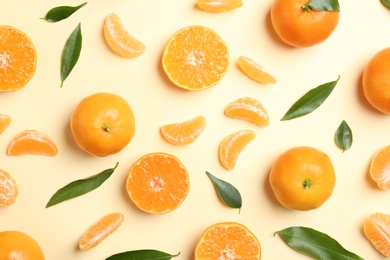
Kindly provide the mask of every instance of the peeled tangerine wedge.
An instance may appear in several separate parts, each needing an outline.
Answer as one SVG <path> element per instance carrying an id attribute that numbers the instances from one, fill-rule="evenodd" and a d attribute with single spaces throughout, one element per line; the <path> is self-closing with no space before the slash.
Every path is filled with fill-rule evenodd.
<path id="1" fill-rule="evenodd" d="M 0 206 L 8 206 L 12 205 L 15 201 L 18 195 L 18 189 L 17 185 L 15 181 L 10 175 L 9 173 L 1 169 L 0 170 Z"/>
<path id="2" fill-rule="evenodd" d="M 203 131 L 206 125 L 206 120 L 204 116 L 198 116 L 187 121 L 165 125 L 160 128 L 160 132 L 163 138 L 167 141 L 173 144 L 178 145 L 183 145 L 191 143 L 199 137 Z"/>
<path id="3" fill-rule="evenodd" d="M 53 156 L 57 155 L 58 149 L 56 145 L 53 140 L 43 133 L 39 131 L 33 130 L 26 130 L 13 137 L 13 138 L 9 144 L 7 151 L 8 155 L 14 156 L 28 154 L 44 155 Z"/>
<path id="4" fill-rule="evenodd" d="M 265 84 L 274 84 L 277 82 L 275 77 L 271 74 L 264 68 L 260 65 L 251 59 L 243 56 L 240 56 L 238 60 L 238 64 L 241 69 L 247 76 L 256 81 Z"/>
<path id="5" fill-rule="evenodd" d="M 364 222 L 364 226 L 363 228 L 365 236 L 369 240 L 376 250 L 385 256 L 390 258 L 390 215 L 382 213 L 374 213 Z"/>
<path id="6" fill-rule="evenodd" d="M 197 0 L 197 5 L 203 10 L 208 12 L 212 12 L 216 13 L 225 12 L 241 7 L 243 4 L 242 0 Z"/>
<path id="7" fill-rule="evenodd" d="M 12 120 L 11 116 L 4 114 L 0 114 L 0 134 L 2 134 L 9 125 L 10 124 Z"/>
<path id="8" fill-rule="evenodd" d="M 145 52 L 145 47 L 144 43 L 140 41 L 128 33 L 118 15 L 111 13 L 106 17 L 104 25 L 104 35 L 105 39 L 111 50 L 119 55 L 127 58 L 131 58 L 139 56 Z"/>
<path id="9" fill-rule="evenodd" d="M 376 152 L 371 161 L 369 172 L 371 177 L 377 184 L 380 189 L 385 190 L 389 190 L 390 188 L 390 145 L 383 148 Z"/>
<path id="10" fill-rule="evenodd" d="M 245 120 L 256 124 L 260 126 L 268 126 L 270 121 L 268 114 L 266 110 L 261 103 L 261 102 L 256 99 L 249 97 L 243 97 L 245 98 L 240 98 L 230 103 L 225 109 L 225 115 L 231 118 L 236 119 Z"/>
<path id="11" fill-rule="evenodd" d="M 219 159 L 221 164 L 224 168 L 228 170 L 232 170 L 235 166 L 238 158 L 240 154 L 247 145 L 254 139 L 256 135 L 254 131 L 248 130 L 240 130 L 224 138 L 220 144 L 219 149 Z"/>
<path id="12" fill-rule="evenodd" d="M 124 220 L 124 215 L 118 212 L 114 212 L 105 216 L 95 223 L 88 228 L 79 241 L 79 247 L 81 251 L 86 251 L 95 247 L 101 243 L 104 239 L 117 230 Z"/>

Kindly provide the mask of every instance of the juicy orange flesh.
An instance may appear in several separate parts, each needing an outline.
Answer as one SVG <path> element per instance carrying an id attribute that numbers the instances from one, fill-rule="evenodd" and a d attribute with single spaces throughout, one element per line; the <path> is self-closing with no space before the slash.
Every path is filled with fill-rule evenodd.
<path id="1" fill-rule="evenodd" d="M 36 68 L 36 51 L 30 39 L 22 32 L 15 28 L 8 26 L 0 26 L 0 38 L 1 42 L 0 55 L 0 91 L 9 91 L 16 90 L 24 86 L 30 80 L 34 73 Z"/>
<path id="2" fill-rule="evenodd" d="M 248 130 L 241 130 L 230 135 L 226 137 L 222 141 L 219 147 L 219 158 L 222 166 L 227 169 L 230 170 L 234 168 L 237 160 L 239 156 L 246 146 L 254 139 L 256 135 L 254 131 Z"/>
<path id="3" fill-rule="evenodd" d="M 365 235 L 367 238 L 377 250 L 385 256 L 390 257 L 390 215 L 381 213 L 375 213 L 370 216 L 370 218 L 364 222 L 364 228 L 363 228 Z"/>
<path id="4" fill-rule="evenodd" d="M 225 12 L 241 7 L 243 4 L 242 0 L 197 0 L 197 5 L 202 9 L 209 12 L 215 12 L 217 13 L 221 12 Z"/>
<path id="5" fill-rule="evenodd" d="M 249 260 L 260 259 L 261 253 L 260 245 L 256 237 L 244 227 L 240 225 L 230 224 L 220 224 L 211 227 L 205 231 L 197 245 L 195 255 L 195 259 L 199 260 L 204 259 L 236 259 Z"/>
<path id="6" fill-rule="evenodd" d="M 151 213 L 158 214 L 169 212 L 177 208 L 187 196 L 189 188 L 189 177 L 187 171 L 179 160 L 175 157 L 171 155 L 160 153 L 148 155 L 143 157 L 133 165 L 128 176 L 126 188 L 131 199 L 141 210 Z"/>
<path id="7" fill-rule="evenodd" d="M 218 34 L 207 28 L 200 26 L 192 26 L 181 30 L 174 35 L 168 43 L 163 55 L 163 67 L 168 76 L 174 83 L 180 87 L 191 90 L 199 90 L 211 87 L 220 81 L 228 69 L 229 57 L 228 50 L 226 45 Z"/>
<path id="8" fill-rule="evenodd" d="M 265 126 L 269 125 L 269 117 L 267 112 L 261 102 L 253 98 L 247 97 L 245 98 L 240 98 L 234 101 L 228 105 L 225 109 L 225 115 L 232 118 L 237 119 L 246 120 L 254 123 L 261 126 Z"/>
<path id="9" fill-rule="evenodd" d="M 206 120 L 204 116 L 198 116 L 194 118 L 184 122 L 177 123 L 165 125 L 160 128 L 160 132 L 164 139 L 173 144 L 180 145 L 192 143 L 194 141 L 200 136 L 204 129 L 206 125 Z"/>
<path id="10" fill-rule="evenodd" d="M 11 116 L 4 114 L 0 114 L 0 134 L 4 132 L 5 130 L 6 129 L 7 129 L 10 124 L 12 120 Z"/>
<path id="11" fill-rule="evenodd" d="M 47 136 L 43 133 L 35 130 L 27 130 L 18 134 L 13 138 L 9 144 L 7 152 L 8 152 L 8 155 L 13 155 L 34 154 L 47 155 L 54 156 L 58 153 L 58 149 L 55 143 Z"/>
<path id="12" fill-rule="evenodd" d="M 257 63 L 249 58 L 242 56 L 240 56 L 238 60 L 238 64 L 242 71 L 248 76 L 252 79 L 261 83 L 268 84 L 274 84 L 277 82 L 275 77 L 268 72 L 267 70 Z"/>
<path id="13" fill-rule="evenodd" d="M 88 250 L 96 246 L 101 243 L 104 239 L 117 230 L 124 220 L 124 215 L 118 212 L 112 213 L 105 216 L 97 222 L 88 228 L 82 237 L 79 242 L 79 248 L 82 250 Z"/>
<path id="14" fill-rule="evenodd" d="M 390 189 L 390 146 L 387 146 L 378 151 L 374 156 L 371 161 L 370 167 L 369 172 L 370 170 L 370 175 L 372 178 L 377 184 L 380 189 L 386 190 Z"/>
<path id="15" fill-rule="evenodd" d="M 0 206 L 8 206 L 12 205 L 15 201 L 18 195 L 18 188 L 16 182 L 12 178 L 9 173 L 5 171 L 0 169 Z"/>
<path id="16" fill-rule="evenodd" d="M 124 57 L 133 58 L 131 57 L 136 57 L 140 55 L 145 52 L 145 47 L 144 43 L 137 39 L 128 32 L 124 26 L 118 15 L 112 13 L 107 16 L 105 20 L 104 29 L 104 33 L 105 39 L 107 43 L 114 52 Z"/>

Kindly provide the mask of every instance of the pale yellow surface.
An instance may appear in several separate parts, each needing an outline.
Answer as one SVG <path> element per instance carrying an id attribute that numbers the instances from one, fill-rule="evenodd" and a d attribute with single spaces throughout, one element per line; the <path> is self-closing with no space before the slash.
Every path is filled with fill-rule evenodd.
<path id="1" fill-rule="evenodd" d="M 203 230 L 216 222 L 236 221 L 245 225 L 257 235 L 262 247 L 262 260 L 310 259 L 290 248 L 273 232 L 290 226 L 303 225 L 327 233 L 338 241 L 347 249 L 366 259 L 384 259 L 370 244 L 361 231 L 363 222 L 373 212 L 390 213 L 388 192 L 379 190 L 368 178 L 369 162 L 375 152 L 390 143 L 389 133 L 390 117 L 375 112 L 367 103 L 362 95 L 360 81 L 364 66 L 375 53 L 389 45 L 390 25 L 390 12 L 379 1 L 357 0 L 352 1 L 340 0 L 341 12 L 338 27 L 327 41 L 313 47 L 302 49 L 290 48 L 280 42 L 271 28 L 269 14 L 272 0 L 262 1 L 246 0 L 241 8 L 222 14 L 207 13 L 196 8 L 196 0 L 130 0 L 126 1 L 100 0 L 91 1 L 72 16 L 58 23 L 49 23 L 40 19 L 54 6 L 82 4 L 76 1 L 12 1 L 0 0 L 0 24 L 15 26 L 29 35 L 38 52 L 38 65 L 34 77 L 23 89 L 9 93 L 0 93 L 0 113 L 10 114 L 14 121 L 0 137 L 0 168 L 9 172 L 18 183 L 20 192 L 15 204 L 0 209 L 0 230 L 18 230 L 28 233 L 40 243 L 48 260 L 98 260 L 123 251 L 151 248 L 174 254 L 181 251 L 179 259 L 193 259 L 193 250 Z M 219 33 L 229 47 L 231 60 L 228 72 L 219 84 L 210 89 L 199 92 L 189 92 L 174 87 L 167 79 L 161 67 L 161 55 L 170 36 L 183 27 L 195 24 L 207 26 Z M 334 163 L 337 179 L 333 196 L 320 208 L 306 213 L 284 209 L 275 199 L 268 184 L 268 174 L 272 163 L 280 153 L 291 147 L 301 145 L 313 146 L 328 154 Z M 103 158 L 94 157 L 77 148 L 69 129 L 70 115 L 79 101 L 86 96 L 101 91 L 119 94 L 129 102 L 134 111 L 136 119 L 136 133 L 130 144 L 120 153 Z M 159 151 L 177 155 L 189 171 L 191 184 L 189 195 L 176 211 L 163 215 L 149 215 L 138 210 L 128 198 L 124 186 L 128 171 L 133 163 L 146 153 Z M 112 11 L 119 15 L 130 33 L 146 44 L 146 53 L 135 59 L 123 58 L 111 52 L 104 41 L 102 32 L 104 19 Z M 29 155 L 17 157 L 6 156 L 6 148 L 13 135 L 27 129 L 38 129 L 50 136 L 58 145 L 59 152 L 56 157 Z M 98 189 L 81 197 L 45 209 L 45 205 L 55 191 L 72 181 L 92 175 L 114 166 L 117 161 L 119 166 L 113 175 Z M 336 80 L 339 74 L 341 78 L 333 92 L 321 107 L 310 115 L 281 123 L 280 119 L 291 105 L 308 90 L 323 83 Z M 159 135 L 159 127 L 164 124 L 186 120 L 203 114 L 208 122 L 203 133 L 193 144 L 179 147 L 169 144 Z M 268 111 L 271 120 L 269 127 L 259 127 L 250 123 L 227 118 L 223 113 L 224 107 L 233 100 L 247 96 L 259 99 Z M 106 214 L 118 211 L 125 215 L 125 220 L 120 228 L 95 248 L 87 252 L 77 250 L 78 240 L 88 227 Z M 225 136 L 241 129 L 252 129 L 257 135 L 241 154 L 233 171 L 226 171 L 218 162 L 218 144 Z M 60 57 L 66 39 L 80 21 L 84 42 L 80 59 L 61 89 L 60 86 Z M 242 212 L 225 206 L 220 202 L 205 170 L 229 182 L 240 190 L 243 200 Z M 278 81 L 275 85 L 262 85 L 250 79 L 239 70 L 236 59 L 242 55 L 250 57 L 275 75 Z M 351 149 L 343 153 L 334 145 L 334 132 L 343 119 L 352 127 L 354 141 Z"/>

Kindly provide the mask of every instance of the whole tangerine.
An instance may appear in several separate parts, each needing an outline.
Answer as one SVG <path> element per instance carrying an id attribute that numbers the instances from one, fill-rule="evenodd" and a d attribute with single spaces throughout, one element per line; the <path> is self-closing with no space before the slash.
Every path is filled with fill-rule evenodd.
<path id="1" fill-rule="evenodd" d="M 37 241 L 27 234 L 23 232 L 17 231 L 2 231 L 0 234 L 0 259 L 10 259 L 33 260 L 45 260 L 44 254 L 40 246 Z"/>
<path id="2" fill-rule="evenodd" d="M 316 10 L 310 7 L 310 0 L 274 0 L 270 13 L 271 21 L 273 27 L 276 33 L 283 42 L 294 47 L 309 47 L 320 43 L 326 40 L 334 31 L 338 23 L 339 17 L 339 11 L 324 11 Z"/>
<path id="3" fill-rule="evenodd" d="M 126 100 L 120 96 L 115 94 L 101 92 L 85 97 L 77 106 L 71 115 L 70 126 L 75 141 L 81 149 L 91 154 L 102 157 L 117 153 L 127 146 L 132 139 L 135 133 L 135 119 L 132 109 Z"/>
<path id="4" fill-rule="evenodd" d="M 385 114 L 390 114 L 390 52 L 390 47 L 388 47 L 383 49 L 374 55 L 368 63 L 365 68 L 363 72 L 362 81 L 363 93 L 369 104 L 379 111 Z"/>
<path id="5" fill-rule="evenodd" d="M 329 157 L 323 152 L 315 148 L 307 146 L 297 146 L 289 149 L 280 155 L 273 164 L 269 176 L 270 185 L 275 196 L 280 203 L 286 208 L 305 211 L 319 208 L 331 195 L 335 186 L 336 178 L 333 165 Z"/>

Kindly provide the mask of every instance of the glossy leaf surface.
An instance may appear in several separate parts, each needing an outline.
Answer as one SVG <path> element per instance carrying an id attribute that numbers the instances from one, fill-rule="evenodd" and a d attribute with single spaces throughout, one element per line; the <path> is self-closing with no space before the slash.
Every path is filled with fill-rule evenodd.
<path id="1" fill-rule="evenodd" d="M 141 250 L 137 250 L 124 252 L 116 254 L 113 255 L 105 259 L 108 260 L 130 260 L 128 259 L 135 260 L 147 260 L 145 259 L 152 260 L 168 260 L 174 257 L 178 257 L 180 253 L 173 255 L 157 250 L 149 249 L 148 249 L 145 249 Z"/>
<path id="2" fill-rule="evenodd" d="M 78 10 L 87 4 L 87 2 L 77 6 L 60 6 L 50 9 L 44 18 L 46 21 L 54 23 L 54 22 L 58 22 L 65 19 L 69 17 Z"/>
<path id="3" fill-rule="evenodd" d="M 342 150 L 345 151 L 349 149 L 351 147 L 353 140 L 352 130 L 351 129 L 345 120 L 343 120 L 339 126 L 335 133 L 335 142 L 338 147 Z"/>
<path id="4" fill-rule="evenodd" d="M 306 6 L 311 9 L 318 11 L 339 11 L 340 9 L 339 3 L 338 0 L 311 0 Z"/>
<path id="5" fill-rule="evenodd" d="M 207 171 L 206 173 L 212 182 L 219 196 L 223 203 L 232 208 L 241 208 L 242 206 L 242 199 L 239 191 L 232 185 L 231 184 L 216 177 Z"/>

